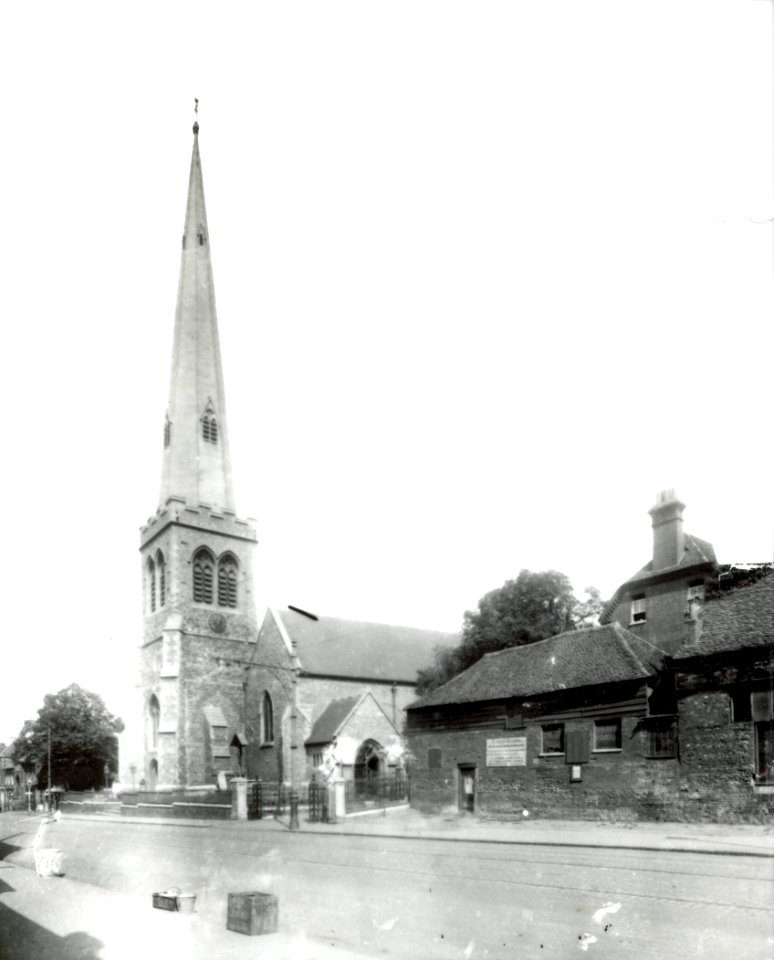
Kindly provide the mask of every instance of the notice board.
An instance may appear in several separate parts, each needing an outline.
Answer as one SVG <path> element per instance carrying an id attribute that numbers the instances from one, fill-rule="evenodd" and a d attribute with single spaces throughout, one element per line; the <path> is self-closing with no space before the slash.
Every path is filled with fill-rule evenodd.
<path id="1" fill-rule="evenodd" d="M 521 737 L 486 739 L 486 766 L 526 766 L 526 735 Z"/>

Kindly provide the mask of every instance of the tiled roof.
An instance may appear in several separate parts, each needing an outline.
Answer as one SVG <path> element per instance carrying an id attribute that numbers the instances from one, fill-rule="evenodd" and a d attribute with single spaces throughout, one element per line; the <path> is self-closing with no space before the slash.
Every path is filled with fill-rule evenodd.
<path id="1" fill-rule="evenodd" d="M 602 624 L 609 623 L 622 597 L 626 595 L 628 587 L 650 578 L 664 574 L 669 574 L 695 566 L 717 563 L 713 546 L 708 542 L 687 533 L 684 536 L 684 551 L 679 563 L 675 565 L 654 571 L 652 560 L 621 585 L 610 600 L 606 603 L 600 618 Z"/>
<path id="2" fill-rule="evenodd" d="M 702 610 L 698 642 L 684 645 L 675 653 L 674 660 L 681 660 L 693 657 L 760 647 L 774 648 L 774 571 L 752 585 L 737 589 L 707 602 Z"/>
<path id="3" fill-rule="evenodd" d="M 317 719 L 311 732 L 305 743 L 309 745 L 326 744 L 331 742 L 337 734 L 343 724 L 360 701 L 361 697 L 357 696 L 331 701 Z"/>
<path id="4" fill-rule="evenodd" d="M 434 651 L 437 646 L 446 647 L 456 646 L 460 639 L 459 634 L 320 616 L 315 620 L 293 610 L 280 610 L 279 615 L 289 636 L 296 641 L 301 670 L 308 674 L 409 683 L 415 683 L 418 671 L 434 663 Z"/>
<path id="5" fill-rule="evenodd" d="M 410 705 L 409 709 L 445 704 L 468 703 L 487 700 L 540 695 L 561 690 L 648 677 L 657 672 L 663 663 L 664 652 L 616 624 L 566 632 L 545 640 L 488 654 L 467 670 L 436 690 Z"/>

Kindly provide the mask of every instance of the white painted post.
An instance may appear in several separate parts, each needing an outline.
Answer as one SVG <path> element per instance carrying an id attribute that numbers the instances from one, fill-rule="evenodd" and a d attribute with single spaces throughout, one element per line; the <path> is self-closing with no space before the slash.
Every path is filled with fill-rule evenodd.
<path id="1" fill-rule="evenodd" d="M 236 777 L 231 779 L 230 785 L 232 793 L 232 810 L 231 819 L 236 820 L 247 820 L 247 782 L 246 778 Z"/>

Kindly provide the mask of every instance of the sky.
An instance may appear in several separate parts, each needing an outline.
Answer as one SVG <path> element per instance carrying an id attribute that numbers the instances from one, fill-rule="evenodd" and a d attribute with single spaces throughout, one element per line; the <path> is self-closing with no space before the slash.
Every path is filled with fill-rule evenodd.
<path id="1" fill-rule="evenodd" d="M 321 614 L 455 631 L 482 595 L 526 569 L 566 572 L 580 597 L 588 584 L 608 595 L 651 557 L 650 509 L 661 489 L 674 488 L 686 504 L 685 529 L 713 543 L 721 563 L 772 559 L 772 271 L 774 200 L 772 8 L 768 0 L 621 2 L 362 2 L 146 5 L 0 3 L 0 183 L 4 400 L 3 437 L 5 681 L 0 707 L 0 740 L 10 740 L 49 694 L 75 682 L 103 696 L 110 710 L 132 720 L 141 629 L 139 528 L 156 510 L 195 97 L 199 99 L 200 136 L 238 512 L 256 520 L 258 606 L 293 604 Z"/>

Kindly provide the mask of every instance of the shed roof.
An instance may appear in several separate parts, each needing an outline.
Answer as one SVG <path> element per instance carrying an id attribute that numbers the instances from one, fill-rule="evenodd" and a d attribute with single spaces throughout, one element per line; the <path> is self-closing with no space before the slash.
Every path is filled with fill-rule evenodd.
<path id="1" fill-rule="evenodd" d="M 614 623 L 609 625 L 566 632 L 544 640 L 487 654 L 467 670 L 444 685 L 411 704 L 409 710 L 444 704 L 456 704 L 515 697 L 535 696 L 563 690 L 648 677 L 658 672 L 663 663 L 664 651 Z"/>
<path id="2" fill-rule="evenodd" d="M 459 643 L 460 634 L 321 616 L 315 619 L 293 610 L 279 610 L 278 614 L 289 637 L 296 641 L 300 667 L 303 672 L 308 674 L 415 684 L 419 670 L 432 665 L 435 647 L 453 647 Z"/>
<path id="3" fill-rule="evenodd" d="M 699 638 L 696 642 L 683 645 L 674 655 L 674 660 L 683 660 L 694 657 L 735 651 L 747 648 L 774 648 L 774 571 L 750 586 L 742 587 L 707 601 L 701 613 Z"/>

